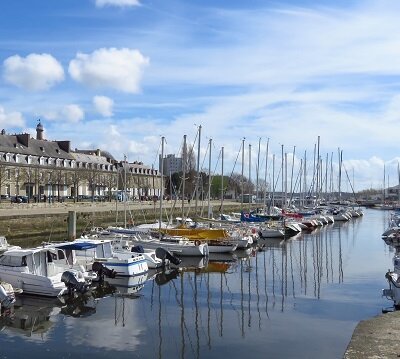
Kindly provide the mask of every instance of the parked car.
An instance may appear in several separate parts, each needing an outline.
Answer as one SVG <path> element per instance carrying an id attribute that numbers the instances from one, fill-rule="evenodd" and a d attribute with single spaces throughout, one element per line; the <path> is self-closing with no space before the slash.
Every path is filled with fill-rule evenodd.
<path id="1" fill-rule="evenodd" d="M 18 196 L 14 196 L 10 198 L 11 202 L 14 203 L 27 203 L 28 201 L 28 197 L 26 196 L 16 195 Z"/>

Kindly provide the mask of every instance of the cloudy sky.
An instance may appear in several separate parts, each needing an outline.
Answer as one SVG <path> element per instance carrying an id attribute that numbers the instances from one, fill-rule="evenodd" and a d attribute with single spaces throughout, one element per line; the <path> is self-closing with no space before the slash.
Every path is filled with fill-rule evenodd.
<path id="1" fill-rule="evenodd" d="M 344 165 L 352 179 L 354 174 L 356 190 L 372 187 L 382 188 L 384 164 L 391 186 L 398 183 L 397 170 L 400 129 L 400 2 L 393 0 L 332 1 L 290 0 L 283 1 L 237 0 L 16 0 L 0 2 L 0 127 L 11 133 L 26 131 L 34 135 L 37 119 L 41 119 L 47 139 L 58 140 L 71 139 L 73 148 L 100 148 L 110 151 L 117 159 L 127 155 L 130 161 L 139 160 L 156 167 L 161 135 L 167 138 L 166 152 L 179 154 L 184 133 L 190 144 L 194 142 L 198 125 L 202 125 L 202 163 L 206 152 L 207 140 L 213 139 L 213 168 L 218 167 L 217 160 L 221 146 L 225 147 L 225 172 L 231 172 L 242 140 L 245 136 L 246 162 L 248 167 L 248 144 L 252 145 L 252 174 L 255 178 L 258 142 L 261 137 L 261 162 L 265 161 L 266 144 L 269 137 L 269 154 L 275 153 L 279 164 L 282 144 L 290 162 L 294 146 L 296 167 L 307 150 L 307 172 L 311 173 L 314 147 L 320 135 L 322 159 L 332 154 L 335 166 L 339 147 L 343 152 Z M 240 172 L 240 159 L 234 170 Z"/>

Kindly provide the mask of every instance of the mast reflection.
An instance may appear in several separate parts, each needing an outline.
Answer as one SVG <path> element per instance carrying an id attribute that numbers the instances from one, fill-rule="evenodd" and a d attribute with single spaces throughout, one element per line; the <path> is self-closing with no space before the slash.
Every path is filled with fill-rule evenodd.
<path id="1" fill-rule="evenodd" d="M 325 283 L 343 283 L 344 273 L 342 257 L 342 231 L 347 230 L 345 226 L 338 225 L 334 227 L 324 227 L 310 233 L 301 234 L 289 240 L 264 239 L 259 241 L 257 247 L 230 255 L 223 254 L 218 257 L 211 257 L 206 261 L 192 258 L 176 267 L 173 274 L 164 273 L 168 280 L 161 281 L 156 280 L 155 284 L 165 286 L 165 293 L 171 290 L 175 291 L 175 302 L 179 309 L 180 343 L 180 352 L 178 356 L 182 358 L 189 356 L 199 358 L 203 348 L 211 349 L 223 337 L 226 330 L 230 332 L 237 330 L 239 336 L 245 339 L 254 325 L 254 316 L 256 319 L 256 328 L 260 331 L 266 322 L 271 320 L 271 314 L 276 311 L 276 303 L 279 303 L 279 311 L 283 312 L 307 298 L 321 299 L 324 295 Z M 166 305 L 172 311 L 168 296 L 159 295 L 160 307 Z M 164 316 L 159 312 L 156 319 L 161 322 Z M 232 319 L 237 315 L 238 325 L 233 325 Z M 310 282 L 313 289 L 311 294 L 308 289 Z M 163 352 L 160 345 L 159 359 Z"/>

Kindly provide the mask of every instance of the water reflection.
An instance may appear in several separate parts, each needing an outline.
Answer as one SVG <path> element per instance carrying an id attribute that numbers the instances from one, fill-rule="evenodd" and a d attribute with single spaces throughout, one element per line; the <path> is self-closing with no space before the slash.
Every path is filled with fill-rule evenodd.
<path id="1" fill-rule="evenodd" d="M 10 336 L 23 336 L 29 338 L 29 340 L 36 340 L 45 341 L 54 325 L 54 319 L 59 312 L 61 311 L 62 303 L 57 300 L 51 300 L 43 298 L 26 296 L 19 296 L 13 308 L 2 315 L 0 319 L 0 325 L 2 332 Z"/>
<path id="2" fill-rule="evenodd" d="M 344 350 L 357 318 L 363 318 L 365 309 L 349 301 L 349 296 L 341 293 L 353 282 L 359 263 L 356 254 L 365 252 L 365 248 L 357 250 L 357 243 L 365 234 L 360 226 L 365 217 L 348 223 L 340 223 L 320 228 L 310 233 L 303 233 L 286 241 L 271 239 L 259 241 L 258 246 L 245 251 L 236 251 L 233 255 L 216 254 L 207 258 L 184 258 L 181 264 L 165 271 L 154 271 L 142 276 L 105 282 L 103 286 L 94 289 L 92 297 L 71 302 L 49 307 L 47 314 L 49 330 L 56 324 L 59 329 L 57 334 L 46 339 L 62 344 L 68 341 L 81 353 L 97 351 L 97 355 L 106 357 L 111 352 L 118 352 L 119 357 L 135 355 L 143 357 L 172 358 L 201 358 L 228 355 L 232 358 L 241 357 L 247 353 L 251 344 L 253 357 L 264 357 L 268 354 L 273 357 L 321 357 L 321 346 L 325 345 L 333 348 L 329 353 L 323 353 L 323 357 L 339 357 Z"/>

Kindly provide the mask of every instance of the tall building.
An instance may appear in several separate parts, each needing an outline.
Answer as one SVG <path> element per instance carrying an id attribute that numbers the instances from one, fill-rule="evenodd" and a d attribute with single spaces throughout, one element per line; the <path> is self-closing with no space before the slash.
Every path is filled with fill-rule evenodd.
<path id="1" fill-rule="evenodd" d="M 177 156 L 176 158 L 174 154 L 168 154 L 167 156 L 162 159 L 160 154 L 159 159 L 159 169 L 161 172 L 161 160 L 163 161 L 163 171 L 165 176 L 169 176 L 171 174 L 182 172 L 182 158 L 178 157 Z"/>

